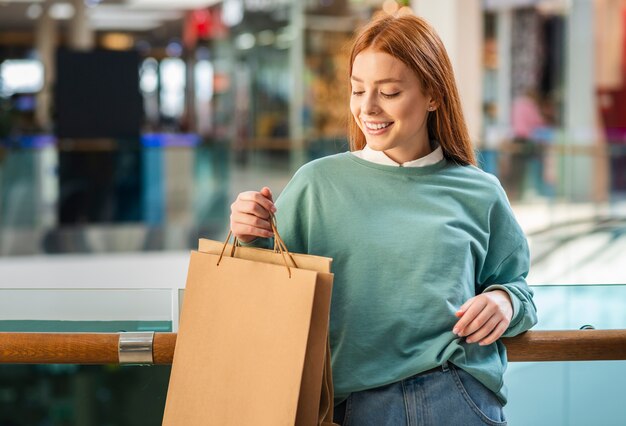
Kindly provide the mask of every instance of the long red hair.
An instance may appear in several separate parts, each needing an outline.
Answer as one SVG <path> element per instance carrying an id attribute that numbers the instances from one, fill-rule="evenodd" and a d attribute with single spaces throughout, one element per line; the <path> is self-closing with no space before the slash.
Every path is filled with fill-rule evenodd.
<path id="1" fill-rule="evenodd" d="M 424 93 L 432 97 L 437 106 L 436 110 L 429 113 L 427 124 L 429 138 L 439 142 L 445 157 L 461 165 L 476 164 L 476 159 L 465 121 L 451 63 L 443 43 L 435 31 L 424 19 L 411 15 L 382 15 L 375 18 L 358 32 L 352 45 L 348 77 L 352 76 L 352 69 L 355 58 L 360 52 L 370 48 L 388 54 L 401 61 L 414 71 L 422 84 Z M 365 137 L 353 118 L 349 122 L 349 134 L 350 150 L 362 150 L 366 143 Z"/>

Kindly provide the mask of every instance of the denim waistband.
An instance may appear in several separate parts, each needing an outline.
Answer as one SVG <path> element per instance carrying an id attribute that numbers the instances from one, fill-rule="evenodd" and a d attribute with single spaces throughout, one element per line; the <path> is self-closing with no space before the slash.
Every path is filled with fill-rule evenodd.
<path id="1" fill-rule="evenodd" d="M 425 370 L 416 374 L 405 379 L 403 380 L 409 380 L 409 379 L 421 376 L 438 372 L 447 372 L 450 368 L 450 364 L 447 363 L 449 362 L 444 362 L 443 364 L 427 370 Z"/>

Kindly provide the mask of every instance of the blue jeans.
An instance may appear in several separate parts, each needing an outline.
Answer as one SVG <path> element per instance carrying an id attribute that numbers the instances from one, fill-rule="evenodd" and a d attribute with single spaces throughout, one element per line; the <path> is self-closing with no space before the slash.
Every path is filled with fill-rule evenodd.
<path id="1" fill-rule="evenodd" d="M 507 425 L 503 412 L 503 407 L 497 396 L 469 374 L 451 364 L 446 363 L 436 370 L 418 374 L 396 383 L 377 388 L 351 393 L 347 400 L 335 407 L 335 422 L 344 426 L 440 426 Z"/>

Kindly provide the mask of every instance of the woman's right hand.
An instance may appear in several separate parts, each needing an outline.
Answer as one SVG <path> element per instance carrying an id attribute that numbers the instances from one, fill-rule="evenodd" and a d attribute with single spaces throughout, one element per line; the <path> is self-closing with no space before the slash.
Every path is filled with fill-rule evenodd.
<path id="1" fill-rule="evenodd" d="M 230 227 L 234 235 L 241 241 L 245 243 L 249 242 L 258 237 L 268 238 L 273 236 L 270 220 L 270 214 L 276 212 L 271 191 L 268 187 L 264 187 L 260 192 L 250 191 L 240 193 L 235 201 L 231 204 Z"/>

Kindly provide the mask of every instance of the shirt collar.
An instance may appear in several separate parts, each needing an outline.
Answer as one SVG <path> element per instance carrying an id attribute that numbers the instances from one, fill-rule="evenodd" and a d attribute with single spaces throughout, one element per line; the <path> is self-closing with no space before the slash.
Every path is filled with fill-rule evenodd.
<path id="1" fill-rule="evenodd" d="M 438 163 L 440 161 L 444 158 L 441 146 L 436 142 L 432 144 L 437 146 L 431 153 L 421 158 L 400 164 L 391 159 L 382 151 L 375 151 L 366 145 L 362 151 L 354 151 L 353 154 L 356 155 L 364 160 L 379 164 L 400 167 L 422 167 Z"/>

